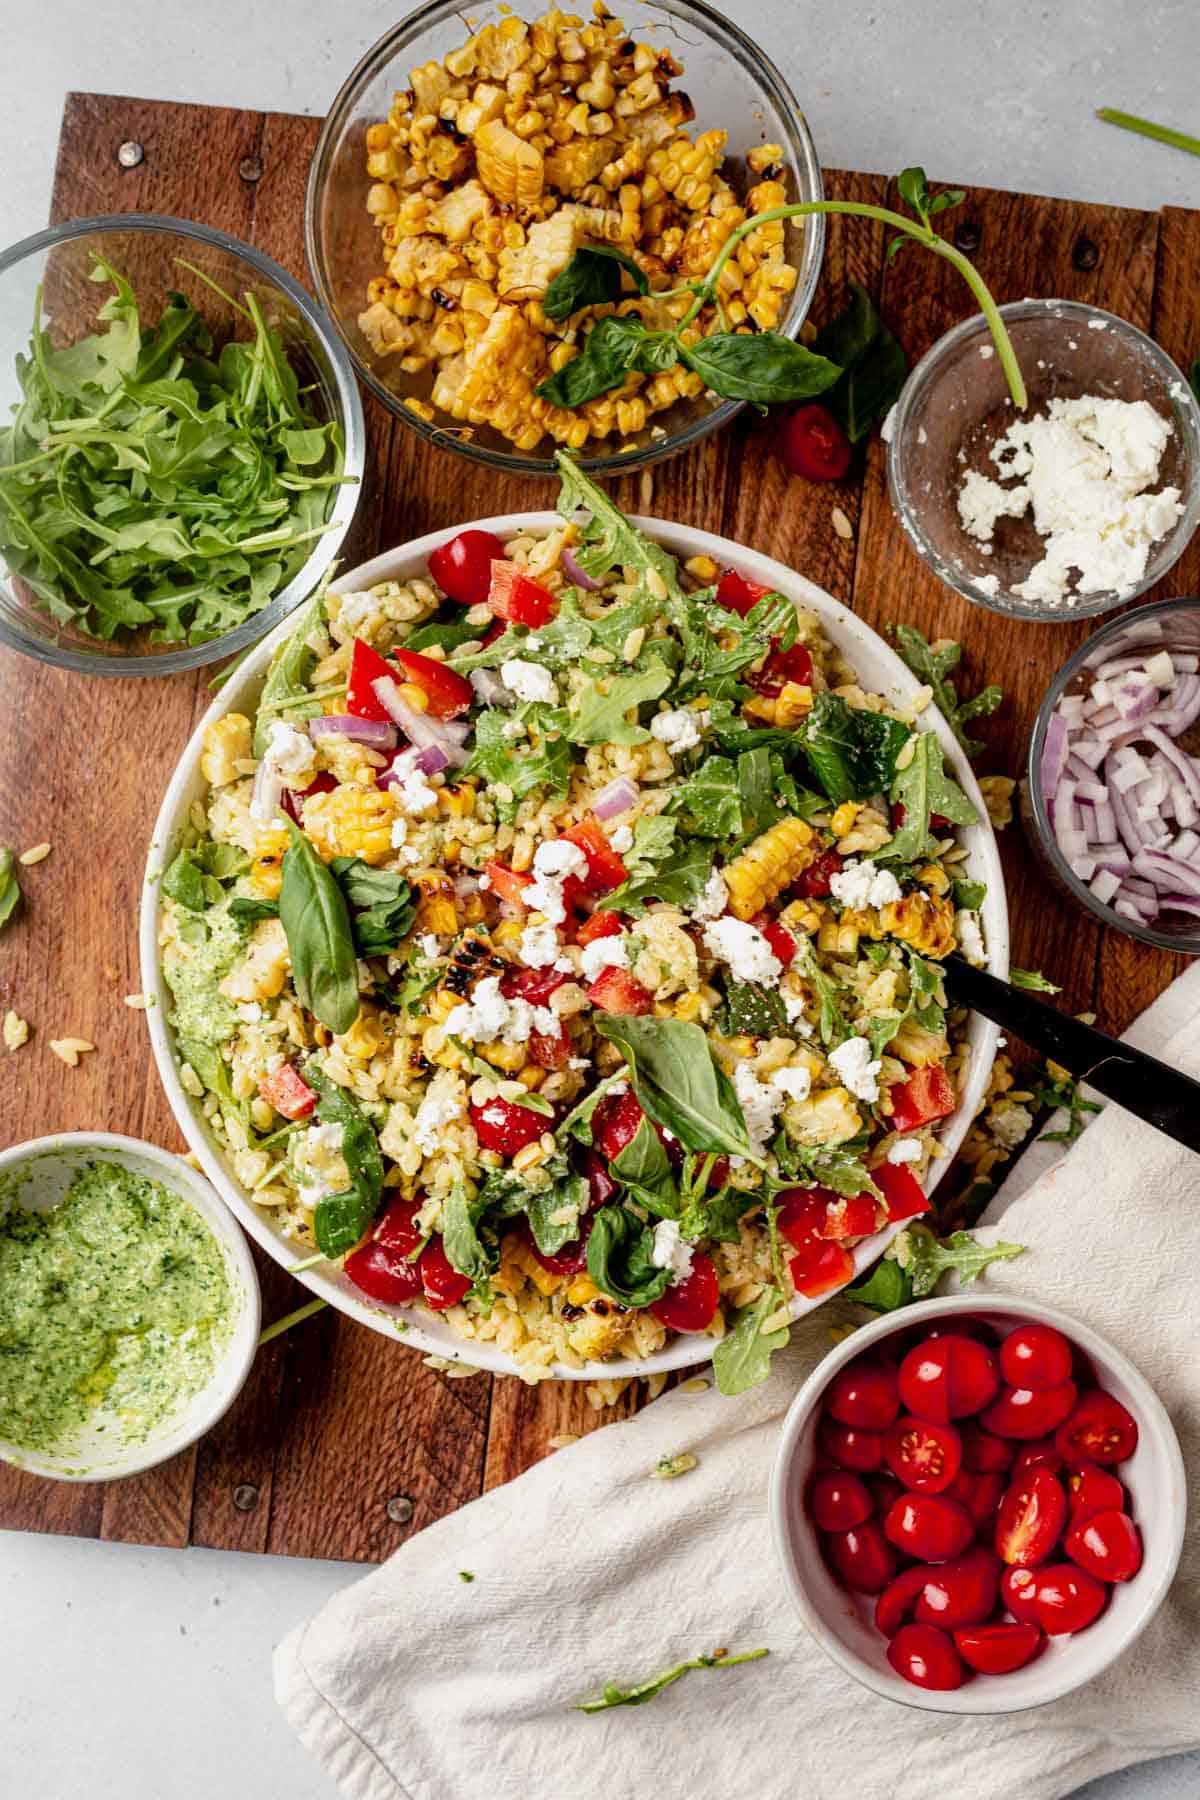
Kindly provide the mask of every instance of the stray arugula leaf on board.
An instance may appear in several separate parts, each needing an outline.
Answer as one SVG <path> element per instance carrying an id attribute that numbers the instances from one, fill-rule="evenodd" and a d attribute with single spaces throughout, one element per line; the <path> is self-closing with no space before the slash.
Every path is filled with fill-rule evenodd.
<path id="1" fill-rule="evenodd" d="M 620 1688 L 614 1683 L 606 1683 L 600 1698 L 577 1703 L 573 1709 L 590 1714 L 599 1713 L 618 1706 L 646 1704 L 691 1670 L 732 1667 L 758 1660 L 770 1654 L 766 1648 L 734 1654 L 723 1652 L 697 1656 L 680 1663 L 645 1682 L 629 1688 Z"/>
<path id="2" fill-rule="evenodd" d="M 783 1294 L 777 1289 L 769 1285 L 753 1304 L 735 1311 L 726 1334 L 715 1348 L 712 1359 L 717 1388 L 723 1395 L 736 1396 L 762 1383 L 769 1374 L 771 1356 L 786 1346 L 790 1334 L 787 1324 L 767 1332 L 763 1327 L 783 1305 Z"/>
<path id="3" fill-rule="evenodd" d="M 1003 693 L 999 686 L 990 683 L 971 699 L 961 700 L 955 682 L 950 679 L 951 672 L 959 665 L 962 655 L 962 645 L 950 640 L 937 640 L 931 645 L 917 629 L 907 624 L 895 628 L 899 654 L 913 674 L 932 689 L 934 701 L 969 759 L 974 759 L 986 746 L 985 741 L 968 736 L 963 726 L 972 719 L 993 714 L 1002 703 Z"/>
<path id="4" fill-rule="evenodd" d="M 849 282 L 851 298 L 843 312 L 818 330 L 813 348 L 843 369 L 840 377 L 823 395 L 823 404 L 836 417 L 852 443 L 860 441 L 876 423 L 883 419 L 901 391 L 908 374 L 908 360 L 897 340 L 881 320 L 867 291 L 858 282 Z"/>
<path id="5" fill-rule="evenodd" d="M 1008 978 L 1012 986 L 1028 991 L 1041 992 L 1053 995 L 1061 992 L 1061 987 L 1049 981 L 1040 971 L 1032 971 L 1010 966 Z"/>
<path id="6" fill-rule="evenodd" d="M 14 916 L 21 899 L 21 890 L 17 873 L 17 859 L 11 848 L 0 847 L 0 928 Z"/>
<path id="7" fill-rule="evenodd" d="M 1033 1101 L 1055 1113 L 1063 1110 L 1068 1114 L 1065 1129 L 1040 1133 L 1040 1141 L 1069 1144 L 1080 1136 L 1087 1122 L 1082 1115 L 1100 1113 L 1103 1109 L 1102 1104 L 1084 1099 L 1080 1094 L 1077 1081 L 1057 1065 L 1048 1064 L 1045 1079 L 1037 1082 L 1033 1089 Z"/>
<path id="8" fill-rule="evenodd" d="M 611 246 L 587 245 L 578 248 L 567 266 L 549 284 L 542 302 L 542 311 L 547 318 L 558 321 L 587 306 L 616 303 L 622 298 L 624 276 L 628 276 L 639 294 L 647 294 L 649 284 L 646 275 L 630 256 Z"/>
<path id="9" fill-rule="evenodd" d="M 925 1297 L 932 1293 L 942 1275 L 950 1271 L 956 1271 L 962 1286 L 972 1285 L 991 1263 L 1013 1259 L 1025 1253 L 1025 1246 L 1007 1242 L 984 1245 L 969 1232 L 957 1230 L 941 1241 L 926 1226 L 909 1226 L 896 1240 L 896 1255 L 909 1278 L 914 1300 Z"/>

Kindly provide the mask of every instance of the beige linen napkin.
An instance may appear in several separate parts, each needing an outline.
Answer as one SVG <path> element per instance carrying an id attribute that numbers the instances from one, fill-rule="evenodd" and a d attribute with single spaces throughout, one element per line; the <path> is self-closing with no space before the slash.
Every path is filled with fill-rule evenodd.
<path id="1" fill-rule="evenodd" d="M 599 1431 L 423 1532 L 281 1645 L 275 1662 L 277 1695 L 297 1733 L 355 1800 L 697 1800 L 719 1795 L 814 1800 L 1055 1799 L 1105 1771 L 1200 1743 L 1200 1551 L 1193 1531 L 1175 1588 L 1150 1628 L 1118 1665 L 1083 1691 L 1048 1707 L 998 1719 L 961 1719 L 908 1709 L 868 1693 L 827 1659 L 798 1623 L 784 1594 L 769 1538 L 765 1495 L 782 1412 L 828 1344 L 828 1320 L 815 1314 L 762 1388 L 738 1398 L 672 1391 L 631 1420 Z M 1192 1518 L 1200 1517 L 1200 1357 L 1195 1346 L 1200 1274 L 1200 1160 L 1111 1106 L 1064 1157 L 1046 1145 L 1031 1150 L 992 1208 L 1007 1238 L 1028 1244 L 1028 1255 L 988 1271 L 988 1286 L 1043 1299 L 1083 1318 L 1131 1356 L 1171 1410 L 1191 1475 Z M 611 1679 L 626 1685 L 715 1646 L 771 1648 L 769 1658 L 741 1668 L 691 1674 L 648 1705 L 587 1716 L 567 1708 Z M 1138 1021 L 1130 1040 L 1200 1074 L 1200 964 Z M 649 1479 L 659 1457 L 687 1450 L 699 1456 L 698 1468 L 673 1482 Z"/>

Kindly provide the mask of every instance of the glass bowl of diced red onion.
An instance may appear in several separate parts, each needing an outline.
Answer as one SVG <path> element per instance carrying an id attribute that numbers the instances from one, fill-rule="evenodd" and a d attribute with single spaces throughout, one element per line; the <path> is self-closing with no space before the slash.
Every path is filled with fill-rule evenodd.
<path id="1" fill-rule="evenodd" d="M 1145 943 L 1187 954 L 1200 954 L 1200 598 L 1179 598 L 1141 607 L 1098 630 L 1060 670 L 1041 704 L 1031 743 L 1025 816 L 1036 846 L 1056 881 L 1097 918 Z"/>

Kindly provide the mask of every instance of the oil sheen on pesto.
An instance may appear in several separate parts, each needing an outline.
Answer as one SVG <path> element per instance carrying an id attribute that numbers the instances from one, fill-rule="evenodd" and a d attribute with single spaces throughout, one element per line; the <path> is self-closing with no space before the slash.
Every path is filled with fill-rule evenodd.
<path id="1" fill-rule="evenodd" d="M 144 1441 L 175 1408 L 206 1385 L 229 1334 L 234 1305 L 221 1251 L 210 1229 L 186 1201 L 163 1184 L 108 1162 L 93 1160 L 80 1169 L 58 1208 L 40 1213 L 22 1208 L 17 1197 L 0 1221 L 0 1436 L 23 1448 L 44 1451 L 68 1442 L 87 1425 L 90 1436 L 110 1436 L 124 1444 Z"/>

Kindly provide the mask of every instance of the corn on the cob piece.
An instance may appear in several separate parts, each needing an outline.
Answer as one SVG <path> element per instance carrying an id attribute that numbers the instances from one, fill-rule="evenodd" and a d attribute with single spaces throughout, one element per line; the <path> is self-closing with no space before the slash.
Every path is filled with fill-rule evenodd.
<path id="1" fill-rule="evenodd" d="M 548 219 L 530 226 L 524 246 L 503 249 L 499 256 L 498 291 L 503 298 L 516 300 L 541 299 L 545 295 L 550 283 L 569 263 L 574 253 L 577 236 L 575 222 L 566 208 Z"/>
<path id="2" fill-rule="evenodd" d="M 421 894 L 417 917 L 418 931 L 451 936 L 458 928 L 453 883 L 445 873 L 439 870 L 423 870 L 415 873 L 411 879 Z"/>
<path id="3" fill-rule="evenodd" d="M 749 920 L 792 883 L 813 860 L 813 830 L 804 820 L 788 817 L 753 841 L 723 872 L 730 899 L 730 910 L 741 920 Z"/>
<path id="4" fill-rule="evenodd" d="M 465 1000 L 476 981 L 487 976 L 503 974 L 509 966 L 494 950 L 486 934 L 479 932 L 470 932 L 465 934 L 455 948 L 451 962 L 439 986 L 439 993 L 448 993 Z"/>
<path id="5" fill-rule="evenodd" d="M 215 787 L 229 784 L 239 777 L 238 763 L 252 756 L 250 720 L 240 713 L 230 713 L 211 723 L 204 732 L 201 772 L 210 785 Z"/>
<path id="6" fill-rule="evenodd" d="M 922 954 L 938 959 L 950 954 L 954 947 L 954 908 L 951 898 L 937 899 L 918 891 L 882 908 L 878 917 L 883 931 L 901 939 Z"/>
<path id="7" fill-rule="evenodd" d="M 314 795 L 304 803 L 304 830 L 326 861 L 337 855 L 356 856 L 371 864 L 378 865 L 386 861 L 392 852 L 391 829 L 399 809 L 391 790 L 344 785 L 323 793 Z"/>
<path id="8" fill-rule="evenodd" d="M 502 204 L 528 206 L 536 204 L 541 197 L 544 183 L 544 159 L 541 151 L 532 144 L 520 138 L 499 119 L 491 119 L 481 126 L 474 137 L 479 177 L 485 188 Z"/>

